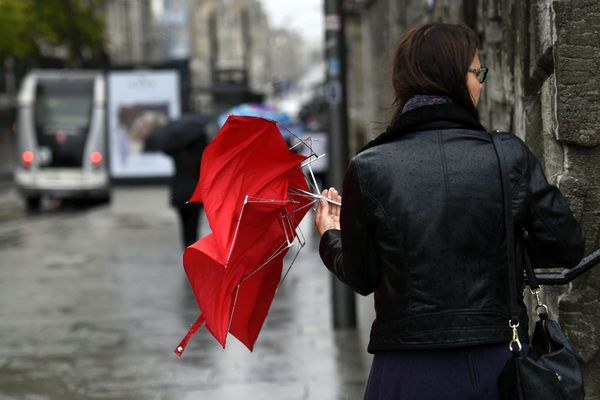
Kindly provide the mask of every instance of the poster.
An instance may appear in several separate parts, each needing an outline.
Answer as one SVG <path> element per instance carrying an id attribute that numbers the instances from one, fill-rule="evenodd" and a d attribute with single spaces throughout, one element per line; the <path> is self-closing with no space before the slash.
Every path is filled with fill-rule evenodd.
<path id="1" fill-rule="evenodd" d="M 165 177 L 173 174 L 173 167 L 171 159 L 162 153 L 144 151 L 145 141 L 155 128 L 162 126 L 170 119 L 175 119 L 180 116 L 180 104 L 179 81 L 176 71 L 115 71 L 110 73 L 108 77 L 108 113 L 111 176 L 115 178 L 134 178 Z"/>

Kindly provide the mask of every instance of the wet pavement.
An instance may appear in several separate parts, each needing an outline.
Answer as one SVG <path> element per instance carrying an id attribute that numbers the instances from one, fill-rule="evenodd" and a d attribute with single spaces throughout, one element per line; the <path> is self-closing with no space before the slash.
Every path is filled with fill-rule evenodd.
<path id="1" fill-rule="evenodd" d="M 359 330 L 335 331 L 331 327 L 330 276 L 318 259 L 316 235 L 308 218 L 301 224 L 308 242 L 276 296 L 254 351 L 250 352 L 231 335 L 224 351 L 203 327 L 191 340 L 182 358 L 177 358 L 172 351 L 198 316 L 198 309 L 182 268 L 176 215 L 168 206 L 167 191 L 160 186 L 133 189 L 121 188 L 114 190 L 112 204 L 88 209 L 57 211 L 1 221 L 0 227 L 0 399 L 190 399 L 362 399 L 370 362 L 366 349 L 371 312 L 370 299 L 359 301 Z"/>

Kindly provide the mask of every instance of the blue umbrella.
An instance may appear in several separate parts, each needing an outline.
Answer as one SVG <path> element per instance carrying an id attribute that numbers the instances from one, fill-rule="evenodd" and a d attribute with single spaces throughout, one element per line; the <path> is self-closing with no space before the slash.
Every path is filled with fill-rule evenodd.
<path id="1" fill-rule="evenodd" d="M 277 122 L 280 126 L 280 131 L 283 137 L 287 138 L 292 135 L 290 131 L 297 133 L 299 126 L 293 123 L 292 118 L 286 113 L 272 106 L 261 103 L 244 103 L 235 106 L 219 116 L 218 119 L 219 128 L 223 126 L 226 120 L 229 115 L 250 116 L 259 117 Z"/>

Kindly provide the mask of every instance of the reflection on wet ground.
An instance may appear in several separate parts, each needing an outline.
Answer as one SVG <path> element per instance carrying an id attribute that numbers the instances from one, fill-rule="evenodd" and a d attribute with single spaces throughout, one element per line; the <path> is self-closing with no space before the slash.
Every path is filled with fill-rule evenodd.
<path id="1" fill-rule="evenodd" d="M 167 192 L 160 187 L 116 190 L 110 205 L 70 212 L 53 213 L 4 222 L 0 230 L 0 399 L 295 399 L 362 399 L 370 358 L 366 353 L 367 317 L 361 329 L 336 332 L 331 329 L 330 275 L 320 264 L 310 220 L 304 221 L 303 227 L 308 242 L 276 296 L 254 351 L 250 352 L 231 336 L 224 351 L 204 328 L 193 337 L 183 357 L 178 359 L 171 351 L 197 317 L 198 309 L 181 265 L 177 222 L 173 211 L 168 208 Z M 203 233 L 209 231 L 204 221 Z"/>

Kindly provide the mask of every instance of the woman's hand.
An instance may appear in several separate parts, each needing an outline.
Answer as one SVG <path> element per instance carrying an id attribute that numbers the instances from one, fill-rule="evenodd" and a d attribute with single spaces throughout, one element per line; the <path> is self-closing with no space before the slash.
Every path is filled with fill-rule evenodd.
<path id="1" fill-rule="evenodd" d="M 337 205 L 330 203 L 324 199 L 320 199 L 318 205 L 315 218 L 315 226 L 321 237 L 328 229 L 340 229 L 340 213 L 341 207 Z M 322 191 L 322 196 L 331 200 L 341 203 L 342 199 L 335 188 L 329 188 L 331 189 Z"/>

